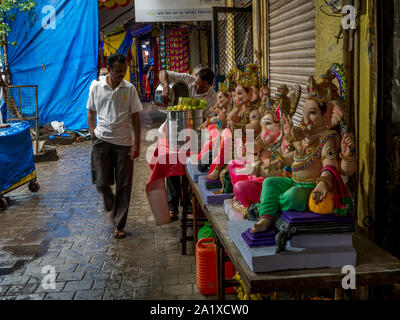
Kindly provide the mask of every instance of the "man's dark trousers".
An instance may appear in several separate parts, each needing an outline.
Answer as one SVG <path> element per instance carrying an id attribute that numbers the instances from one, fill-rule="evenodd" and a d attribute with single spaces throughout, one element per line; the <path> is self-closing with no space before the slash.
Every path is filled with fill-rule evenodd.
<path id="1" fill-rule="evenodd" d="M 106 212 L 113 210 L 115 227 L 119 230 L 125 228 L 129 208 L 132 185 L 133 171 L 133 160 L 131 160 L 129 155 L 131 147 L 127 146 L 120 146 L 106 142 L 97 138 L 93 138 L 92 167 L 93 181 L 96 185 L 99 192 L 103 193 L 104 205 Z M 115 180 L 116 186 L 116 192 L 114 196 L 111 188 Z"/>
<path id="2" fill-rule="evenodd" d="M 168 205 L 170 211 L 178 212 L 179 210 L 180 199 L 181 185 L 181 176 L 174 176 L 166 178 L 167 195 Z M 192 208 L 191 195 L 189 191 L 190 190 L 183 190 L 184 196 L 186 196 L 186 208 L 185 208 L 187 212 L 192 212 Z"/>

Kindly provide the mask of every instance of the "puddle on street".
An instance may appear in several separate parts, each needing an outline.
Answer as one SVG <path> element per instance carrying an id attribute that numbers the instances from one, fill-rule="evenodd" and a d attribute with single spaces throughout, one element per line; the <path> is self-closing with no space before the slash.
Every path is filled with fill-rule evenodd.
<path id="1" fill-rule="evenodd" d="M 56 213 L 46 225 L 44 228 L 37 230 L 33 230 L 16 236 L 15 239 L 8 241 L 0 250 L 0 275 L 7 275 L 12 273 L 23 267 L 27 263 L 31 262 L 45 255 L 49 249 L 51 241 L 57 238 L 64 238 L 70 236 L 70 231 L 68 227 L 68 223 L 75 211 L 72 207 L 66 212 Z"/>

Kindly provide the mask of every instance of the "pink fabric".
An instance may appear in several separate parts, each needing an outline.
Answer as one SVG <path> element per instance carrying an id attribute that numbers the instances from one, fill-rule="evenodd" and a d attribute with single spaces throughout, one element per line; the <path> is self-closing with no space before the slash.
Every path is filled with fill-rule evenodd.
<path id="1" fill-rule="evenodd" d="M 240 169 L 244 168 L 245 162 L 245 160 L 233 160 L 228 166 L 230 174 L 232 185 L 234 186 L 237 182 L 250 179 L 248 175 L 240 175 L 235 172 L 236 169 Z"/>
<path id="2" fill-rule="evenodd" d="M 228 159 L 225 158 L 225 153 L 227 153 L 226 155 L 228 156 L 232 149 L 232 133 L 230 129 L 224 129 L 221 134 L 220 139 L 220 144 L 216 158 L 213 161 L 210 167 L 208 174 L 209 174 L 214 170 L 217 165 L 220 166 L 226 164 L 226 163 Z"/>
<path id="3" fill-rule="evenodd" d="M 260 201 L 260 199 L 262 188 L 262 181 L 256 180 L 242 180 L 240 181 L 239 181 L 234 185 L 233 192 L 236 198 L 243 206 L 247 208 L 247 207 Z"/>
<path id="4" fill-rule="evenodd" d="M 168 146 L 168 139 L 160 139 L 152 157 L 150 164 L 152 171 L 150 178 L 146 185 L 146 194 L 153 214 L 155 218 L 155 222 L 157 225 L 166 224 L 170 222 L 168 210 L 168 204 L 165 185 L 165 178 L 173 176 L 185 175 L 186 158 L 189 157 L 189 153 L 179 156 L 179 152 L 170 152 Z M 185 159 L 184 163 L 179 159 Z"/>
<path id="5" fill-rule="evenodd" d="M 209 131 L 210 139 L 203 147 L 199 155 L 198 160 L 200 163 L 202 156 L 208 152 L 208 151 L 212 151 L 214 145 L 219 134 L 219 131 L 216 124 L 210 124 L 207 128 Z"/>
<path id="6" fill-rule="evenodd" d="M 245 168 L 245 160 L 234 160 L 228 166 L 233 187 L 233 191 L 236 198 L 243 206 L 247 208 L 250 204 L 256 203 L 260 201 L 261 192 L 262 188 L 262 184 L 265 178 L 261 177 L 257 177 L 253 175 L 241 175 L 236 173 L 235 170 Z"/>

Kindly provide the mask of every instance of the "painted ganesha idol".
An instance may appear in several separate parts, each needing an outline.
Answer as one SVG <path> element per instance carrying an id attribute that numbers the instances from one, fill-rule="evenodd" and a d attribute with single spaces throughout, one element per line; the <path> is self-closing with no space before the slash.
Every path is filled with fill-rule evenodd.
<path id="1" fill-rule="evenodd" d="M 295 147 L 294 151 L 274 161 L 286 166 L 291 165 L 292 177 L 269 177 L 264 180 L 259 205 L 258 203 L 259 220 L 252 228 L 251 232 L 262 232 L 268 229 L 276 217 L 283 211 L 293 210 L 303 212 L 307 209 L 313 212 L 321 214 L 335 213 L 340 216 L 345 216 L 353 207 L 353 202 L 350 194 L 343 182 L 341 176 L 351 176 L 356 170 L 356 162 L 354 136 L 347 132 L 347 128 L 343 117 L 342 104 L 345 99 L 346 86 L 345 77 L 342 66 L 338 64 L 333 64 L 325 75 L 321 75 L 322 83 L 317 83 L 314 78 L 310 77 L 307 89 L 307 98 L 300 126 L 295 128 L 288 116 L 283 116 L 282 121 L 285 133 Z M 337 87 L 331 82 L 336 78 L 340 86 L 340 96 Z"/>
<path id="2" fill-rule="evenodd" d="M 260 122 L 262 129 L 260 135 L 255 139 L 254 146 L 254 153 L 249 156 L 253 159 L 239 160 L 234 160 L 229 166 L 230 175 L 233 186 L 234 199 L 233 208 L 242 213 L 243 217 L 248 217 L 248 209 L 250 205 L 259 202 L 262 188 L 262 184 L 266 175 L 263 168 L 268 168 L 271 164 L 272 160 L 279 156 L 284 155 L 292 150 L 292 146 L 288 144 L 283 131 L 281 122 L 282 114 L 294 113 L 299 102 L 301 91 L 301 87 L 297 85 L 291 90 L 290 99 L 287 95 L 289 91 L 286 85 L 282 85 L 278 88 L 278 92 L 272 97 L 272 101 L 268 96 L 265 100 L 265 113 Z M 290 176 L 290 173 L 282 167 L 276 169 L 273 175 L 280 176 Z M 268 171 L 267 175 L 273 174 Z"/>
<path id="3" fill-rule="evenodd" d="M 235 90 L 239 79 L 243 76 L 243 72 L 236 67 L 232 67 L 229 71 L 224 82 L 219 84 L 219 91 L 217 95 L 217 104 L 212 111 L 214 112 L 213 117 L 207 118 L 200 128 L 202 130 L 206 129 L 208 132 L 208 140 L 204 145 L 198 157 L 198 170 L 201 172 L 208 172 L 213 159 L 212 153 L 218 151 L 221 134 L 226 127 L 227 129 L 227 116 L 232 110 L 233 106 L 233 102 L 235 99 Z"/>
<path id="4" fill-rule="evenodd" d="M 209 153 L 211 153 L 214 145 L 220 134 L 227 126 L 227 117 L 229 113 L 232 109 L 232 94 L 227 90 L 227 86 L 224 84 L 220 84 L 220 90 L 217 94 L 217 105 L 210 109 L 210 113 L 212 116 L 206 119 L 206 121 L 201 125 L 200 129 L 203 130 L 208 129 L 209 139 L 204 145 L 198 157 L 199 170 L 203 172 L 205 168 L 209 169 Z"/>
<path id="5" fill-rule="evenodd" d="M 251 64 L 247 66 L 246 71 L 238 82 L 235 91 L 235 96 L 234 107 L 227 117 L 228 125 L 221 133 L 216 144 L 217 152 L 215 152 L 216 156 L 213 160 L 206 178 L 207 188 L 212 189 L 221 187 L 221 174 L 228 172 L 223 170 L 227 168 L 227 165 L 232 158 L 232 156 L 235 151 L 232 142 L 232 138 L 234 130 L 239 129 L 242 133 L 242 137 L 241 144 L 244 145 L 246 140 L 246 129 L 254 130 L 257 135 L 261 131 L 260 120 L 261 117 L 259 112 L 260 102 L 259 104 L 258 80 L 257 65 Z M 240 155 L 241 156 L 242 150 L 240 149 Z"/>

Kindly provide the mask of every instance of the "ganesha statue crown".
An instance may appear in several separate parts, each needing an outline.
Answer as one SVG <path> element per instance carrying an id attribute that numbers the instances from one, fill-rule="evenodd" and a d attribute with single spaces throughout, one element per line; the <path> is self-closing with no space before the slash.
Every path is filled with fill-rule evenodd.
<path id="1" fill-rule="evenodd" d="M 260 86 L 259 68 L 258 64 L 254 63 L 250 63 L 246 65 L 246 69 L 239 80 L 237 82 L 238 85 L 241 85 L 248 88 L 250 87 L 254 87 L 259 88 Z"/>
<path id="2" fill-rule="evenodd" d="M 320 104 L 325 104 L 334 101 L 342 103 L 345 99 L 346 89 L 346 80 L 344 71 L 342 65 L 335 63 L 330 66 L 330 67 L 325 74 L 320 75 L 322 81 L 318 84 L 313 76 L 309 77 L 308 81 L 307 92 L 307 98 L 312 99 L 316 101 Z M 331 81 L 336 78 L 339 84 L 340 90 L 340 94 L 338 93 L 338 89 L 336 85 Z"/>

